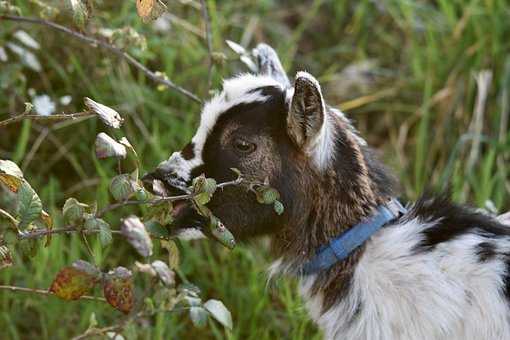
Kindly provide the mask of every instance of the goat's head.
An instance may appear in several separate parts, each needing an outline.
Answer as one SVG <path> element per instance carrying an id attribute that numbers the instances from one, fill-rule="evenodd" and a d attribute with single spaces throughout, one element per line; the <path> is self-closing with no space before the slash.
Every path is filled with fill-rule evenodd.
<path id="1" fill-rule="evenodd" d="M 158 178 L 173 189 L 189 186 L 192 179 L 201 174 L 214 178 L 219 182 L 233 180 L 236 175 L 229 169 L 237 167 L 246 178 L 261 181 L 268 179 L 271 186 L 278 190 L 285 208 L 283 215 L 278 216 L 270 206 L 257 203 L 254 195 L 242 187 L 229 186 L 215 193 L 208 207 L 233 233 L 236 238 L 244 238 L 255 235 L 280 232 L 284 226 L 302 224 L 318 200 L 324 199 L 323 192 L 332 186 L 337 187 L 336 193 L 345 191 L 346 200 L 350 202 L 362 195 L 361 202 L 370 200 L 374 192 L 368 177 L 368 167 L 363 155 L 364 143 L 341 112 L 330 108 L 326 105 L 318 82 L 312 75 L 299 71 L 291 85 L 275 53 L 268 45 L 259 45 L 255 51 L 261 71 L 258 75 L 245 74 L 224 81 L 222 92 L 204 105 L 198 130 L 191 141 L 182 151 L 173 154 L 146 178 L 151 179 Z M 200 236 L 201 220 L 190 206 L 178 206 L 175 224 L 181 228 L 189 227 L 187 236 Z"/>

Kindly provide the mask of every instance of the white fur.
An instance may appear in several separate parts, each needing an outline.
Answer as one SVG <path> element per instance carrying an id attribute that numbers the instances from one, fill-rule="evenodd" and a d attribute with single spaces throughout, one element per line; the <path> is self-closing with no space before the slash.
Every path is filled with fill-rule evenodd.
<path id="1" fill-rule="evenodd" d="M 258 92 L 248 93 L 249 91 L 259 87 L 268 86 L 276 86 L 281 88 L 282 85 L 274 79 L 267 76 L 260 76 L 249 74 L 242 74 L 238 76 L 224 81 L 223 86 L 223 91 L 205 104 L 201 114 L 200 124 L 195 135 L 192 139 L 194 146 L 194 158 L 187 160 L 183 158 L 181 152 L 174 152 L 168 160 L 161 163 L 158 167 L 164 170 L 173 171 L 182 181 L 189 181 L 191 172 L 195 168 L 203 164 L 202 155 L 203 148 L 209 135 L 220 116 L 234 106 L 243 103 L 262 102 L 269 99 Z"/>
<path id="2" fill-rule="evenodd" d="M 314 162 L 317 167 L 321 170 L 326 169 L 331 163 L 334 158 L 335 154 L 335 141 L 336 139 L 334 126 L 330 121 L 332 118 L 328 112 L 325 112 L 324 122 L 319 133 L 316 138 L 307 148 L 307 152 L 310 156 Z"/>
<path id="3" fill-rule="evenodd" d="M 190 227 L 188 228 L 183 228 L 182 230 L 178 231 L 177 236 L 180 240 L 185 240 L 185 241 L 197 239 L 201 239 L 206 238 L 206 237 L 203 232 L 199 229 L 194 227 Z"/>
<path id="4" fill-rule="evenodd" d="M 312 275 L 301 280 L 301 291 L 307 302 L 307 306 L 312 317 L 323 330 L 326 339 L 419 340 L 510 339 L 510 309 L 504 296 L 502 278 L 507 269 L 503 257 L 480 263 L 474 250 L 477 244 L 486 240 L 483 236 L 472 233 L 439 245 L 431 251 L 417 252 L 413 249 L 421 240 L 421 231 L 432 226 L 435 222 L 427 223 L 415 219 L 405 223 L 383 228 L 368 241 L 366 248 L 354 272 L 352 284 L 348 294 L 337 304 L 321 316 L 322 297 L 320 293 L 312 297 L 309 290 L 315 279 Z M 489 242 L 498 244 L 498 251 L 506 252 L 510 251 L 510 240 L 506 238 L 493 239 Z"/>

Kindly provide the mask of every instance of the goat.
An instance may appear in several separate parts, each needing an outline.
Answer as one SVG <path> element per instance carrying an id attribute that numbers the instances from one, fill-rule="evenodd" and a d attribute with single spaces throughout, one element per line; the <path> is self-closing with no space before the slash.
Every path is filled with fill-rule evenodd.
<path id="1" fill-rule="evenodd" d="M 299 71 L 291 84 L 274 50 L 262 43 L 254 50 L 260 69 L 259 74 L 243 74 L 224 81 L 223 91 L 204 105 L 197 132 L 189 144 L 162 163 L 146 179 L 158 178 L 174 190 L 188 186 L 192 178 L 203 173 L 220 181 L 232 180 L 231 168 L 237 168 L 245 175 L 262 181 L 267 178 L 279 192 L 286 211 L 279 217 L 269 206 L 258 204 L 253 196 L 241 187 L 227 187 L 214 195 L 208 206 L 232 232 L 237 239 L 247 239 L 261 235 L 270 235 L 271 251 L 276 260 L 270 267 L 270 275 L 281 273 L 298 276 L 300 289 L 312 318 L 322 329 L 327 339 L 510 339 L 510 229 L 494 218 L 467 207 L 453 204 L 446 195 L 426 195 L 405 210 L 396 200 L 396 180 L 377 158 L 344 114 L 326 104 L 318 81 L 308 73 Z M 175 222 L 182 237 L 193 238 L 204 236 L 204 228 L 191 206 L 183 203 L 175 211 Z"/>

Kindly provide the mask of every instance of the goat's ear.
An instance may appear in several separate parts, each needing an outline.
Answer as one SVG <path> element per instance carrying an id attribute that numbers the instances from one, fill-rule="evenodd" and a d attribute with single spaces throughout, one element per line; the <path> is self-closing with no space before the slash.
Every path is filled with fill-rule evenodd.
<path id="1" fill-rule="evenodd" d="M 325 104 L 322 95 L 320 86 L 318 82 L 313 76 L 306 72 L 298 72 L 295 79 L 294 88 L 294 92 L 291 100 L 289 113 L 287 119 L 287 126 L 289 135 L 294 142 L 300 147 L 305 147 L 310 145 L 320 133 L 325 119 Z"/>
<path id="2" fill-rule="evenodd" d="M 285 71 L 275 50 L 270 46 L 264 43 L 259 43 L 257 47 L 252 50 L 252 54 L 255 56 L 258 66 L 259 70 L 259 74 L 261 74 L 269 76 L 276 80 L 284 86 L 282 87 L 289 87 L 290 83 Z"/>

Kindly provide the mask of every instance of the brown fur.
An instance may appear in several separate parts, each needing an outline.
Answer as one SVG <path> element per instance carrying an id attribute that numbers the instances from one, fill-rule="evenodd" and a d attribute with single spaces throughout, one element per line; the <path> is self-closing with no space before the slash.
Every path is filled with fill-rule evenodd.
<path id="1" fill-rule="evenodd" d="M 336 119 L 337 128 L 347 132 L 345 140 L 346 147 L 353 152 L 349 155 L 338 155 L 338 157 L 351 157 L 357 162 L 361 169 L 360 173 L 353 173 L 350 178 L 343 178 L 333 167 L 320 175 L 306 157 L 299 157 L 294 161 L 298 164 L 305 164 L 300 174 L 303 180 L 301 182 L 303 195 L 298 198 L 311 203 L 307 210 L 287 221 L 282 229 L 272 237 L 272 251 L 275 256 L 283 258 L 284 263 L 294 263 L 297 267 L 301 263 L 309 259 L 315 254 L 316 250 L 372 213 L 373 209 L 390 198 L 388 195 L 379 191 L 376 184 L 370 177 L 365 157 L 353 134 L 342 121 Z M 353 270 L 364 249 L 360 247 L 347 259 L 337 264 L 328 271 L 320 273 L 312 288 L 312 294 L 322 293 L 324 297 L 323 312 L 327 310 L 343 297 L 349 287 Z"/>

